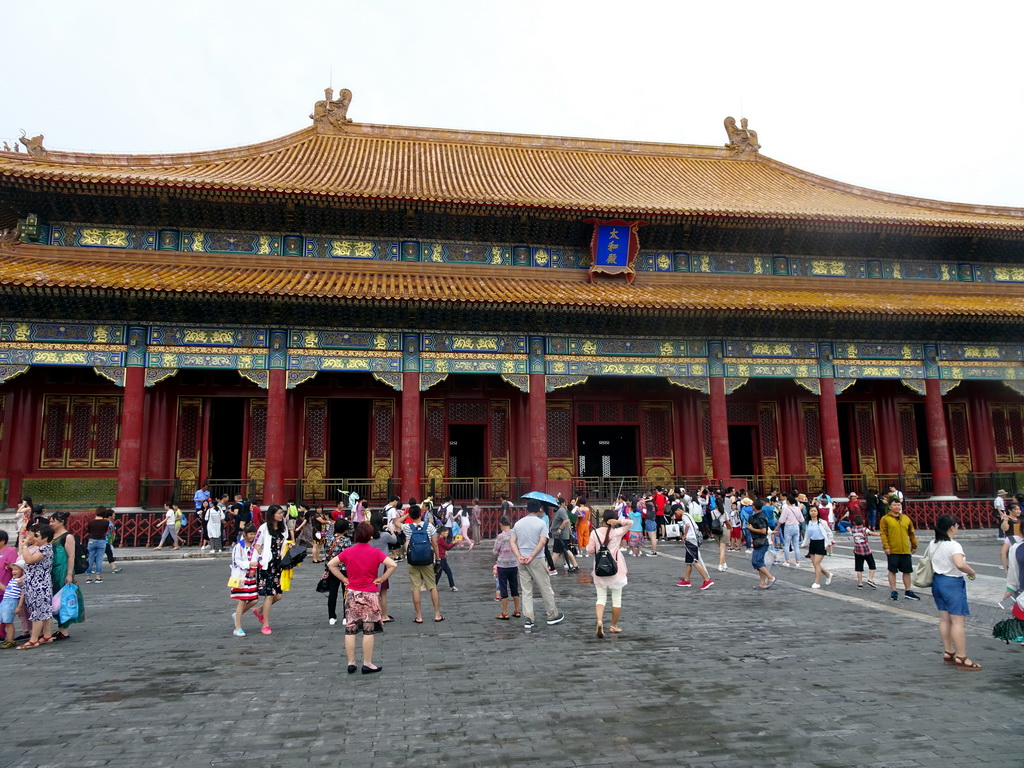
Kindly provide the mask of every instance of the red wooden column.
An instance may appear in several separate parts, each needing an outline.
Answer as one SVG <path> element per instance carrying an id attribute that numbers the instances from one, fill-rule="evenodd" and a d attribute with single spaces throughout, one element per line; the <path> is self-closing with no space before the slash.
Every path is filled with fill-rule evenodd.
<path id="1" fill-rule="evenodd" d="M 713 376 L 708 378 L 709 386 L 709 409 L 711 433 L 712 465 L 714 476 L 727 484 L 731 481 L 731 467 L 728 431 L 728 421 L 724 378 L 720 376 Z"/>
<path id="2" fill-rule="evenodd" d="M 878 426 L 879 430 L 878 443 L 879 471 L 884 474 L 899 474 L 903 472 L 902 455 L 902 441 L 897 412 L 897 405 L 894 393 L 888 388 L 877 402 L 878 414 Z M 893 386 L 890 382 L 889 387 Z"/>
<path id="3" fill-rule="evenodd" d="M 994 434 L 987 390 L 983 395 L 971 396 L 969 400 L 969 411 L 973 470 L 977 473 L 994 473 L 996 469 L 996 458 L 994 442 Z M 975 385 L 964 382 L 961 387 Z M 997 489 L 993 487 L 993 493 Z"/>
<path id="4" fill-rule="evenodd" d="M 800 475 L 806 472 L 803 442 L 804 427 L 803 422 L 803 414 L 800 400 L 794 395 L 787 395 L 781 403 L 781 412 L 780 435 L 782 443 L 781 465 L 781 473 L 785 475 Z"/>
<path id="5" fill-rule="evenodd" d="M 826 490 L 829 495 L 835 497 L 842 497 L 846 495 L 843 479 L 838 416 L 834 377 L 821 377 L 819 381 L 820 391 L 820 423 L 822 442 L 822 457 L 826 482 Z"/>
<path id="6" fill-rule="evenodd" d="M 118 459 L 117 489 L 115 499 L 115 509 L 119 511 L 136 510 L 140 508 L 140 486 L 145 398 L 145 367 L 131 366 L 125 369 L 125 377 Z"/>
<path id="7" fill-rule="evenodd" d="M 402 377 L 401 414 L 401 430 L 398 447 L 399 455 L 399 468 L 401 476 L 400 495 L 403 503 L 410 498 L 420 499 L 420 473 L 423 455 L 423 427 L 422 406 L 420 394 L 420 373 L 415 371 L 404 371 Z"/>
<path id="8" fill-rule="evenodd" d="M 682 457 L 681 474 L 696 477 L 702 477 L 704 473 L 702 448 L 703 444 L 703 433 L 702 414 L 700 402 L 692 393 L 686 392 L 679 399 L 681 414 L 681 425 L 679 432 L 680 453 Z"/>
<path id="9" fill-rule="evenodd" d="M 12 421 L 12 429 L 4 438 L 11 444 L 8 456 L 8 506 L 16 507 L 22 496 L 22 478 L 32 470 L 41 431 L 38 426 L 35 416 L 40 406 L 38 394 L 39 388 L 27 381 L 20 383 L 14 398 L 8 400 L 7 409 L 16 408 Z"/>
<path id="10" fill-rule="evenodd" d="M 528 414 L 529 424 L 530 464 L 530 480 L 531 490 L 543 491 L 547 484 L 547 468 L 548 462 L 547 439 L 547 414 L 546 410 L 545 373 L 530 373 L 529 378 Z"/>
<path id="11" fill-rule="evenodd" d="M 266 447 L 266 462 L 264 492 L 262 502 L 264 507 L 274 504 L 282 504 L 286 501 L 284 484 L 285 464 L 285 438 L 287 415 L 286 371 L 282 368 L 271 368 L 268 372 Z"/>
<path id="12" fill-rule="evenodd" d="M 933 483 L 933 497 L 953 497 L 952 466 L 948 442 L 945 413 L 941 391 L 941 380 L 934 378 L 925 379 L 926 386 L 925 405 L 925 414 Z"/>

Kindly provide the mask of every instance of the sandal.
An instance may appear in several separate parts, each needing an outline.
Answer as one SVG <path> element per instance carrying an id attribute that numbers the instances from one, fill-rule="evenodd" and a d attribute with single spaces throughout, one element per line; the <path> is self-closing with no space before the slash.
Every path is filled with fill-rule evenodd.
<path id="1" fill-rule="evenodd" d="M 608 632 L 613 634 L 617 634 L 622 632 L 622 629 L 614 625 L 609 627 Z"/>
<path id="2" fill-rule="evenodd" d="M 506 612 L 495 617 L 496 619 L 501 620 L 508 620 L 511 618 L 510 617 Z"/>
<path id="3" fill-rule="evenodd" d="M 28 641 L 19 646 L 16 647 L 17 650 L 23 650 L 36 648 L 40 645 L 40 641 Z"/>
<path id="4" fill-rule="evenodd" d="M 954 656 L 954 662 L 956 669 L 970 671 L 981 671 L 982 666 L 972 661 L 967 657 L 960 657 Z"/>
<path id="5" fill-rule="evenodd" d="M 512 614 L 512 617 L 516 618 L 520 618 L 522 614 L 520 614 L 522 613 L 517 611 Z"/>
<path id="6" fill-rule="evenodd" d="M 947 652 L 943 651 L 943 663 L 946 665 L 955 665 L 955 652 Z"/>
<path id="7" fill-rule="evenodd" d="M 51 643 L 55 641 L 56 637 L 52 635 L 48 637 L 41 637 L 38 643 L 41 644 Z"/>
<path id="8" fill-rule="evenodd" d="M 595 636 L 598 638 L 604 638 L 604 630 L 602 624 L 597 624 L 596 629 Z"/>

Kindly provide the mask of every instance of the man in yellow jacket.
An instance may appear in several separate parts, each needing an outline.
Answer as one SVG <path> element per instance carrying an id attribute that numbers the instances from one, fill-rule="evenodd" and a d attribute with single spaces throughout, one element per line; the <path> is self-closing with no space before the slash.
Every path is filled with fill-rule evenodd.
<path id="1" fill-rule="evenodd" d="M 919 601 L 920 597 L 911 590 L 911 575 L 913 568 L 911 555 L 918 549 L 914 526 L 909 516 L 902 514 L 902 502 L 894 499 L 889 504 L 887 514 L 882 517 L 879 523 L 879 531 L 884 552 L 887 557 L 888 580 L 891 592 L 890 599 L 898 602 L 899 596 L 896 587 L 896 572 L 902 572 L 905 592 L 904 599 Z"/>

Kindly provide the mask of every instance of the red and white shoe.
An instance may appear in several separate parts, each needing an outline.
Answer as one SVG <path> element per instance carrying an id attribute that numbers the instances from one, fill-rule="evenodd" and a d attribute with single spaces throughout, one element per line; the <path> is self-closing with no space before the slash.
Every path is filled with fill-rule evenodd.
<path id="1" fill-rule="evenodd" d="M 676 583 L 676 586 L 683 587 L 691 587 L 692 585 L 690 581 L 682 579 Z"/>
<path id="2" fill-rule="evenodd" d="M 714 583 L 715 582 L 710 579 L 706 579 L 702 584 L 700 588 L 701 590 L 705 590 L 711 587 Z"/>

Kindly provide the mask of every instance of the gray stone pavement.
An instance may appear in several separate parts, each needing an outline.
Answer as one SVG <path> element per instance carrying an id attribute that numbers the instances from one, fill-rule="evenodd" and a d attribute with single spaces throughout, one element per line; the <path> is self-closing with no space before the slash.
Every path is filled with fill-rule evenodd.
<path id="1" fill-rule="evenodd" d="M 974 541 L 965 546 L 982 576 L 971 588 L 970 651 L 986 669 L 973 674 L 942 665 L 932 602 L 890 602 L 884 589 L 857 591 L 852 584 L 852 558 L 841 541 L 831 562 L 839 575 L 829 588 L 811 591 L 811 570 L 780 568 L 775 589 L 756 593 L 748 556 L 733 554 L 709 591 L 673 587 L 681 572 L 681 546 L 669 543 L 658 558 L 628 558 L 630 584 L 624 592 L 623 635 L 599 640 L 593 636 L 593 588 L 584 572 L 552 578 L 564 623 L 526 633 L 518 623 L 497 621 L 488 549 L 449 555 L 461 592 L 442 591 L 443 623 L 415 625 L 404 565 L 393 580 L 390 611 L 398 620 L 379 638 L 375 660 L 386 668 L 379 676 L 346 675 L 341 626 L 328 627 L 324 597 L 312 591 L 320 569 L 309 562 L 300 568 L 291 591 L 275 609 L 272 636 L 259 635 L 254 618 L 246 617 L 247 638 L 232 638 L 225 557 L 131 562 L 100 585 L 85 585 L 87 622 L 72 628 L 73 640 L 28 651 L 1 651 L 0 766 L 301 766 L 305 765 L 416 766 L 680 766 L 1019 766 L 1016 717 L 1023 682 L 1021 650 L 985 637 L 1001 613 L 995 542 Z"/>

